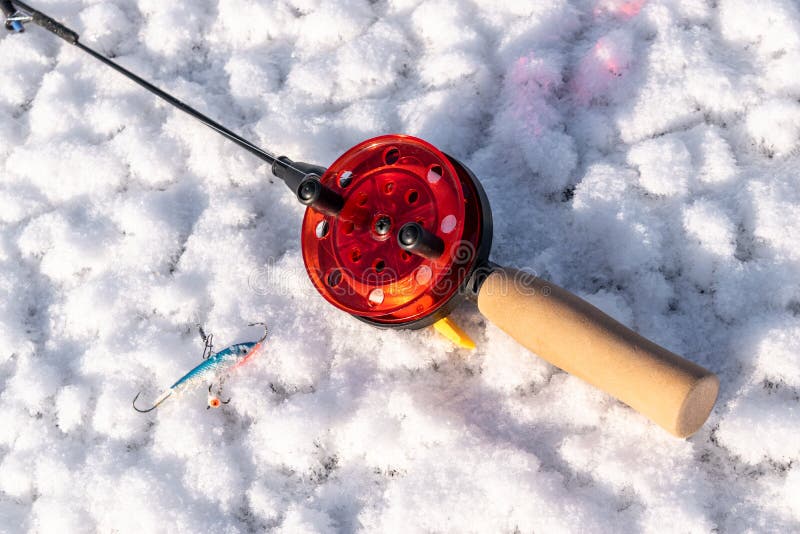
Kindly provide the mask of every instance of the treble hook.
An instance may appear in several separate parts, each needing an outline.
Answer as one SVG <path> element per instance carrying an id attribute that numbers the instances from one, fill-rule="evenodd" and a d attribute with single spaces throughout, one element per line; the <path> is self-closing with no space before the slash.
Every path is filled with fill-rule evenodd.
<path id="1" fill-rule="evenodd" d="M 155 402 L 153 406 L 148 409 L 139 409 L 135 404 L 136 400 L 140 397 L 141 392 L 137 393 L 137 394 L 134 398 L 132 403 L 133 407 L 137 412 L 144 413 L 150 412 L 156 408 L 162 403 L 174 392 L 170 389 L 163 393 Z"/>
<path id="2" fill-rule="evenodd" d="M 221 382 L 216 396 L 211 393 L 213 384 L 209 384 L 208 391 L 209 394 L 208 399 L 208 404 L 206 408 L 208 410 L 212 408 L 218 408 L 222 404 L 228 405 L 231 401 L 231 398 L 225 401 L 221 401 L 218 395 L 221 393 L 222 385 Z"/>

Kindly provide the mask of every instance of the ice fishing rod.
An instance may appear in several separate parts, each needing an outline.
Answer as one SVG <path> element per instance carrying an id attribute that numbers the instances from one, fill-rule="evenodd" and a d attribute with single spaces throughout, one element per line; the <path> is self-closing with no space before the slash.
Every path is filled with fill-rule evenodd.
<path id="1" fill-rule="evenodd" d="M 385 135 L 366 140 L 349 149 L 327 168 L 272 155 L 80 42 L 78 34 L 50 17 L 17 0 L 0 0 L 9 31 L 22 32 L 26 23 L 35 23 L 85 52 L 270 164 L 272 172 L 283 180 L 306 208 L 301 228 L 301 246 L 305 268 L 315 288 L 330 304 L 376 327 L 416 329 L 432 325 L 460 346 L 475 347 L 467 335 L 447 315 L 466 299 L 476 300 L 479 311 L 520 343 L 554 365 L 589 382 L 637 410 L 676 436 L 685 437 L 697 431 L 709 416 L 718 395 L 719 381 L 715 374 L 651 342 L 578 297 L 552 283 L 517 270 L 496 265 L 489 260 L 493 223 L 489 202 L 479 180 L 462 162 L 420 139 L 406 135 Z"/>

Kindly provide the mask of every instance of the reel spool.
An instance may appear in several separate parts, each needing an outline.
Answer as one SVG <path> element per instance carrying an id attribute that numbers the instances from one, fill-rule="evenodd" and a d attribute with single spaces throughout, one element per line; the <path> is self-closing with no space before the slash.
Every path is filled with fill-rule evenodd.
<path id="1" fill-rule="evenodd" d="M 302 227 L 302 252 L 307 271 L 315 287 L 328 302 L 365 322 L 384 327 L 422 328 L 446 316 L 464 298 L 473 275 L 479 267 L 487 265 L 492 235 L 492 216 L 485 193 L 477 180 L 465 166 L 421 139 L 405 135 L 386 135 L 364 141 L 348 150 L 329 167 L 319 179 L 328 199 L 334 199 L 321 208 L 312 205 L 306 210 Z"/>

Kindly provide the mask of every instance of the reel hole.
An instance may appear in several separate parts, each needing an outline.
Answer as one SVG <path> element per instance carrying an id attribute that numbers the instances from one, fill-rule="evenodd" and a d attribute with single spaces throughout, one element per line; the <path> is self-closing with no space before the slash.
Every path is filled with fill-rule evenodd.
<path id="1" fill-rule="evenodd" d="M 432 165 L 428 171 L 427 178 L 429 183 L 433 184 L 438 182 L 442 178 L 443 174 L 443 168 L 439 165 Z"/>
<path id="2" fill-rule="evenodd" d="M 350 257 L 352 262 L 356 263 L 360 261 L 362 257 L 361 251 L 357 248 L 352 248 L 350 252 Z"/>
<path id="3" fill-rule="evenodd" d="M 339 178 L 339 183 L 340 187 L 345 188 L 352 182 L 353 174 L 351 171 L 343 171 Z"/>
<path id="4" fill-rule="evenodd" d="M 419 197 L 419 193 L 415 190 L 412 189 L 407 192 L 405 196 L 405 199 L 408 204 L 411 205 L 415 204 L 418 201 Z"/>
<path id="5" fill-rule="evenodd" d="M 392 194 L 394 190 L 395 185 L 394 182 L 389 181 L 391 182 L 386 182 L 383 187 L 383 192 L 388 195 Z"/>
<path id="6" fill-rule="evenodd" d="M 400 151 L 395 147 L 391 147 L 384 152 L 384 160 L 387 165 L 394 165 L 399 160 L 400 156 Z"/>
<path id="7" fill-rule="evenodd" d="M 385 268 L 385 261 L 381 259 L 378 259 L 373 263 L 373 267 L 377 273 L 378 273 L 382 272 Z"/>
<path id="8" fill-rule="evenodd" d="M 342 274 L 337 268 L 329 273 L 327 278 L 327 282 L 330 287 L 336 287 L 340 284 L 342 280 Z"/>
<path id="9" fill-rule="evenodd" d="M 385 296 L 383 290 L 379 288 L 375 288 L 369 293 L 368 300 L 371 305 L 379 305 L 383 303 Z"/>
<path id="10" fill-rule="evenodd" d="M 415 274 L 415 280 L 419 285 L 424 286 L 428 284 L 432 278 L 433 273 L 431 268 L 426 265 L 421 265 Z"/>
<path id="11" fill-rule="evenodd" d="M 321 239 L 327 236 L 330 228 L 328 221 L 324 219 L 317 224 L 315 231 L 315 234 L 318 239 Z"/>
<path id="12" fill-rule="evenodd" d="M 440 228 L 443 233 L 448 234 L 454 230 L 457 224 L 457 218 L 452 214 L 444 217 L 441 222 Z"/>
<path id="13" fill-rule="evenodd" d="M 354 224 L 353 222 L 348 220 L 349 221 L 344 221 L 342 224 L 342 230 L 344 234 L 349 235 L 353 233 L 354 229 Z"/>
<path id="14" fill-rule="evenodd" d="M 401 250 L 400 253 L 400 257 L 402 261 L 407 262 L 412 258 L 411 254 L 405 250 Z"/>
<path id="15" fill-rule="evenodd" d="M 368 195 L 366 193 L 362 193 L 358 196 L 357 200 L 357 204 L 359 207 L 363 207 L 367 203 L 368 199 Z"/>

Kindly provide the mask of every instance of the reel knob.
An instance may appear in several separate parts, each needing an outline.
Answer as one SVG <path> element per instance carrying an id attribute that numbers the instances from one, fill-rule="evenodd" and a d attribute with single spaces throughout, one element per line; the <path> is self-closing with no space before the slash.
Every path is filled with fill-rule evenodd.
<path id="1" fill-rule="evenodd" d="M 426 258 L 434 260 L 440 257 L 444 252 L 444 241 L 434 234 L 425 230 L 419 223 L 413 222 L 409 222 L 402 227 L 398 233 L 398 243 L 401 248 L 406 251 Z"/>

